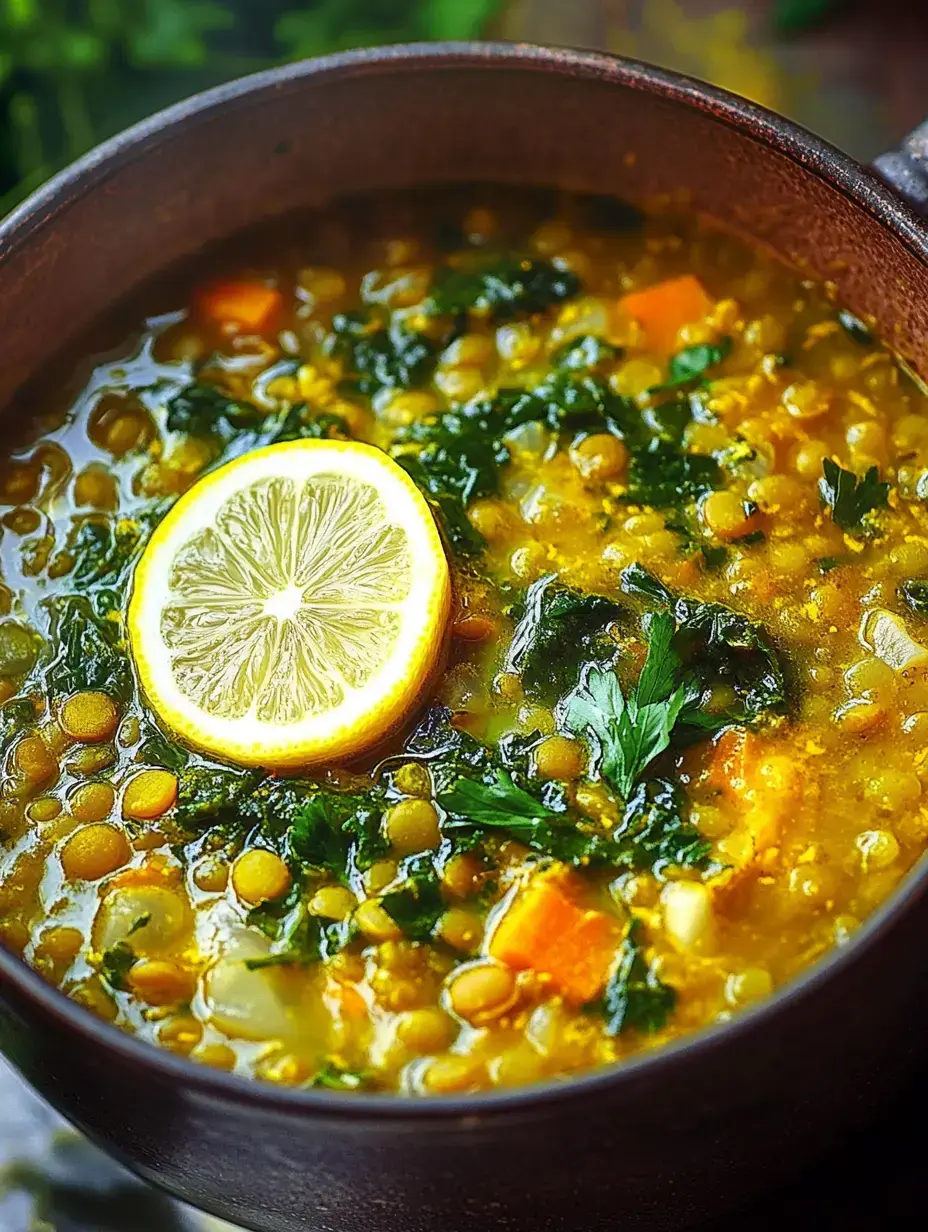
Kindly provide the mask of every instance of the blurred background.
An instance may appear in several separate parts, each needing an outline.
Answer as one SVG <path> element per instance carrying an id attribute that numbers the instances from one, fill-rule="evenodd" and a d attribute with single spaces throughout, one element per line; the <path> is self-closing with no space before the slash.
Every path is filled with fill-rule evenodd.
<path id="1" fill-rule="evenodd" d="M 481 36 L 589 46 L 650 60 L 721 85 L 785 113 L 864 160 L 890 147 L 928 113 L 928 0 L 0 0 L 0 216 L 52 174 L 105 137 L 179 98 L 243 74 L 301 57 L 372 44 L 421 39 L 463 39 Z M 72 1133 L 0 1063 L 0 1232 L 213 1232 L 216 1227 L 143 1188 Z M 782 1191 L 702 1232 L 779 1232 L 784 1227 L 890 1232 L 924 1225 L 924 1140 L 910 1128 L 923 1122 L 928 1072 L 869 1130 L 856 1136 Z"/>
<path id="2" fill-rule="evenodd" d="M 175 100 L 228 79 L 289 60 L 376 43 L 489 36 L 600 47 L 655 61 L 711 80 L 789 114 L 861 157 L 871 157 L 914 123 L 928 106 L 928 76 L 922 68 L 928 21 L 928 3 L 919 0 L 687 0 L 0 0 L 0 215 L 55 171 L 107 136 Z"/>

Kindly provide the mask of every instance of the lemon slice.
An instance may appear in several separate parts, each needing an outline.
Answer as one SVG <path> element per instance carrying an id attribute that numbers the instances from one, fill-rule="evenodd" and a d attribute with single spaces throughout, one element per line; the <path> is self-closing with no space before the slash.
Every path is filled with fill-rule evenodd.
<path id="1" fill-rule="evenodd" d="M 450 574 L 441 541 L 428 506 L 406 473 L 381 451 L 359 443 L 309 440 L 279 444 L 250 453 L 203 478 L 178 501 L 156 529 L 136 569 L 128 615 L 129 637 L 143 692 L 162 721 L 183 740 L 215 756 L 248 765 L 285 770 L 360 753 L 391 732 L 412 708 L 442 657 L 450 605 Z"/>

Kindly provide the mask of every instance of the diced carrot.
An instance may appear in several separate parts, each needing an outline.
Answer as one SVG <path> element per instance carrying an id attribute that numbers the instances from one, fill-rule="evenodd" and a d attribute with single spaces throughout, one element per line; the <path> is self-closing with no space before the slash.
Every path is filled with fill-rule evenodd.
<path id="1" fill-rule="evenodd" d="M 268 328 L 282 307 L 282 297 L 279 291 L 260 282 L 248 280 L 238 280 L 213 284 L 203 289 L 196 297 L 196 309 L 202 317 L 217 325 L 230 324 L 247 331 L 259 333 Z"/>
<path id="2" fill-rule="evenodd" d="M 742 727 L 732 727 L 724 730 L 715 741 L 709 756 L 707 782 L 730 798 L 742 800 L 757 786 L 758 771 L 763 741 L 754 733 Z"/>
<path id="3" fill-rule="evenodd" d="M 675 350 L 677 334 L 682 326 L 702 320 L 712 309 L 714 302 L 697 279 L 691 275 L 684 275 L 629 294 L 620 299 L 619 306 L 643 327 L 647 346 L 667 355 Z"/>
<path id="4" fill-rule="evenodd" d="M 536 880 L 516 898 L 494 931 L 489 948 L 490 956 L 516 969 L 531 969 L 547 976 L 566 999 L 577 1005 L 596 999 L 606 984 L 620 938 L 618 924 L 603 913 L 582 908 L 573 902 L 548 877 Z"/>
<path id="5" fill-rule="evenodd" d="M 367 1016 L 367 1005 L 358 989 L 352 985 L 339 983 L 331 979 L 327 987 L 325 996 L 332 1009 L 342 1018 L 359 1019 Z"/>

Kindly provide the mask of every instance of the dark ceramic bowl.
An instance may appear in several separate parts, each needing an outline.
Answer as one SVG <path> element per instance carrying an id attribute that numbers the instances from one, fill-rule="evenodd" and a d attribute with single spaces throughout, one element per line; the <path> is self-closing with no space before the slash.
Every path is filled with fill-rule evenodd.
<path id="1" fill-rule="evenodd" d="M 788 1170 L 865 1112 L 909 1067 L 920 1040 L 928 975 L 928 900 L 923 866 L 845 947 L 754 1011 L 651 1056 L 567 1082 L 497 1094 L 426 1101 L 281 1090 L 200 1068 L 135 1041 L 81 1010 L 9 955 L 0 955 L 0 1045 L 29 1080 L 74 1123 L 143 1176 L 184 1199 L 259 1232 L 483 1232 L 487 1229 L 670 1229 L 718 1211 Z M 731 95 L 660 70 L 592 54 L 503 45 L 431 45 L 345 55 L 262 74 L 175 107 L 100 148 L 35 195 L 0 227 L 0 404 L 49 361 L 50 354 L 140 283 L 203 245 L 286 211 L 350 194 L 462 180 L 557 186 L 640 199 L 685 190 L 694 206 L 836 285 L 844 303 L 875 317 L 881 331 L 922 374 L 928 373 L 928 233 L 914 211 L 876 175 L 790 123 Z M 879 164 L 915 205 L 928 199 L 923 169 L 924 137 Z"/>

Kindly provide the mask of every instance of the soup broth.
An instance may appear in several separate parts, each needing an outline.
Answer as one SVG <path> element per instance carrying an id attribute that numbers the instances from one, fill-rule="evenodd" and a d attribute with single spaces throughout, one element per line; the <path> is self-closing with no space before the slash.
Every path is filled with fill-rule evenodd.
<path id="1" fill-rule="evenodd" d="M 124 1030 L 204 1064 L 283 1084 L 442 1095 L 518 1085 L 610 1064 L 738 1014 L 849 938 L 923 853 L 928 837 L 928 411 L 923 391 L 889 350 L 829 292 L 708 224 L 592 198 L 533 199 L 478 191 L 340 206 L 212 254 L 203 268 L 157 289 L 106 356 L 74 365 L 24 398 L 2 466 L 0 940 L 70 997 Z M 453 589 L 446 658 L 420 681 L 402 724 L 362 753 L 280 773 L 203 751 L 145 700 L 127 617 L 137 564 L 160 521 L 230 461 L 291 441 L 363 441 L 386 453 L 421 491 L 443 538 Z"/>

